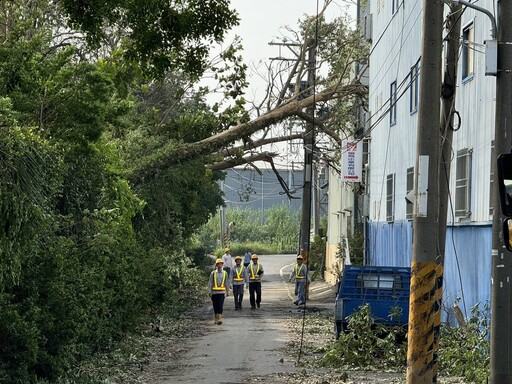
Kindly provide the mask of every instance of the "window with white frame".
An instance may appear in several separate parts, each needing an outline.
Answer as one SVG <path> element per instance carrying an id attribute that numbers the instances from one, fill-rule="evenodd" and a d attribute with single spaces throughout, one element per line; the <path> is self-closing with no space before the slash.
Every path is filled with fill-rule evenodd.
<path id="1" fill-rule="evenodd" d="M 455 215 L 458 217 L 469 217 L 471 214 L 470 197 L 471 189 L 470 191 L 471 181 L 471 150 L 467 149 L 457 151 L 456 170 L 456 180 L 455 203 Z"/>
<path id="2" fill-rule="evenodd" d="M 461 69 L 462 76 L 462 80 L 467 79 L 473 76 L 474 74 L 474 24 L 470 23 L 463 28 L 462 37 L 462 71 Z"/>
<path id="3" fill-rule="evenodd" d="M 394 212 L 395 204 L 394 206 L 395 190 L 395 174 L 388 174 L 386 180 L 386 218 L 388 222 L 393 222 L 394 220 Z"/>
<path id="4" fill-rule="evenodd" d="M 390 98 L 389 102 L 390 108 L 389 106 L 390 120 L 390 125 L 395 125 L 396 123 L 397 109 L 396 102 L 397 104 L 397 82 L 395 81 L 391 83 L 390 88 Z"/>
<path id="5" fill-rule="evenodd" d="M 410 112 L 411 114 L 417 112 L 418 108 L 418 87 L 419 81 L 418 77 L 419 73 L 419 63 L 416 63 L 412 68 L 411 66 L 410 75 Z"/>
<path id="6" fill-rule="evenodd" d="M 414 167 L 411 167 L 407 169 L 406 190 L 406 196 L 413 191 L 414 187 Z M 406 201 L 406 219 L 408 220 L 412 220 L 413 218 L 413 211 L 414 205 L 412 200 L 412 202 Z"/>

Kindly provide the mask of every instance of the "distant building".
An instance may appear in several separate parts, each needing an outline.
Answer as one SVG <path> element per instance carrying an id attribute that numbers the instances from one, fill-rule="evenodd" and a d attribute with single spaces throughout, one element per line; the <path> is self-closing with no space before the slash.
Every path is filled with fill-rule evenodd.
<path id="1" fill-rule="evenodd" d="M 240 208 L 258 210 L 264 211 L 270 208 L 284 204 L 295 210 L 301 210 L 301 205 L 303 178 L 303 173 L 302 169 L 293 170 L 287 169 L 279 170 L 280 175 L 286 183 L 296 199 L 289 199 L 285 193 L 276 176 L 272 170 L 261 169 L 262 173 L 261 175 L 252 167 L 245 168 L 233 168 L 226 171 L 226 177 L 224 181 L 221 185 L 225 196 L 225 203 L 228 208 Z"/>

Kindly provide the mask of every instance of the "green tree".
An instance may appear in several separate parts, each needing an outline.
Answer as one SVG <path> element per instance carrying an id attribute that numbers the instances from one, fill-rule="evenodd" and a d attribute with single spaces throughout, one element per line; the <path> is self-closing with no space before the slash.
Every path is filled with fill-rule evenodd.
<path id="1" fill-rule="evenodd" d="M 86 33 L 88 43 L 98 47 L 113 30 L 118 31 L 126 37 L 123 45 L 126 59 L 137 64 L 144 71 L 155 76 L 160 76 L 169 70 L 182 69 L 186 72 L 196 76 L 201 74 L 205 69 L 211 44 L 222 41 L 227 30 L 238 24 L 237 14 L 229 8 L 230 2 L 226 0 L 197 0 L 173 1 L 147 0 L 143 2 L 116 0 L 105 1 L 101 0 L 92 0 L 85 2 L 78 2 L 74 0 L 60 0 L 56 2 L 69 16 L 71 24 Z"/>

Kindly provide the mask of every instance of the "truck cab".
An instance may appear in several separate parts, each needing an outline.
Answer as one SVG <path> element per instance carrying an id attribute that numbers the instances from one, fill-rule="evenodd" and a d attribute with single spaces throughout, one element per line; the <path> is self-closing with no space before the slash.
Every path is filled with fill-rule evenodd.
<path id="1" fill-rule="evenodd" d="M 382 324 L 388 326 L 402 326 L 406 330 L 409 312 L 409 299 L 411 270 L 407 267 L 373 266 L 365 266 L 345 265 L 343 273 L 338 289 L 335 306 L 336 339 L 342 331 L 346 332 L 348 328 L 348 319 L 351 314 L 358 312 L 361 306 L 369 304 L 375 324 Z M 400 307 L 400 316 L 390 316 L 394 307 Z"/>

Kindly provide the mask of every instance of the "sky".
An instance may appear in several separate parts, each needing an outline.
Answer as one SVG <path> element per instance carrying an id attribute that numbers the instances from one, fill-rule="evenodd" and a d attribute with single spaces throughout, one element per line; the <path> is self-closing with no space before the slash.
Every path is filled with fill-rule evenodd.
<path id="1" fill-rule="evenodd" d="M 298 30 L 299 20 L 304 20 L 306 16 L 314 15 L 323 7 L 323 0 L 300 0 L 231 0 L 231 6 L 237 10 L 240 20 L 239 25 L 230 32 L 225 40 L 226 46 L 231 43 L 236 35 L 242 37 L 244 63 L 249 67 L 247 75 L 250 84 L 246 92 L 245 97 L 248 101 L 259 100 L 264 96 L 266 82 L 254 72 L 254 67 L 264 70 L 264 62 L 268 63 L 270 58 L 280 56 L 279 46 L 270 46 L 269 42 L 281 42 L 283 37 L 288 34 L 284 27 L 289 27 L 293 30 Z M 302 146 L 293 147 L 285 143 L 271 145 L 267 150 L 280 152 L 282 156 L 275 159 L 276 166 L 288 166 L 291 162 L 301 161 L 303 153 Z M 346 0 L 337 0 L 340 2 L 331 4 L 326 13 L 327 20 L 346 14 Z M 286 48 L 282 48 L 282 56 L 285 56 Z"/>
<path id="2" fill-rule="evenodd" d="M 238 11 L 240 19 L 240 25 L 231 32 L 230 36 L 238 35 L 242 37 L 242 43 L 244 47 L 244 56 L 246 64 L 251 68 L 258 65 L 261 60 L 268 60 L 269 58 L 278 56 L 280 49 L 276 46 L 270 46 L 268 42 L 275 41 L 280 41 L 285 31 L 279 31 L 287 26 L 296 29 L 299 20 L 304 19 L 305 15 L 311 15 L 316 14 L 317 0 L 232 0 L 232 5 Z M 252 89 L 249 89 L 248 98 L 258 93 L 257 88 L 264 87 L 254 74 L 249 73 Z M 321 6 L 322 2 L 318 5 Z"/>

